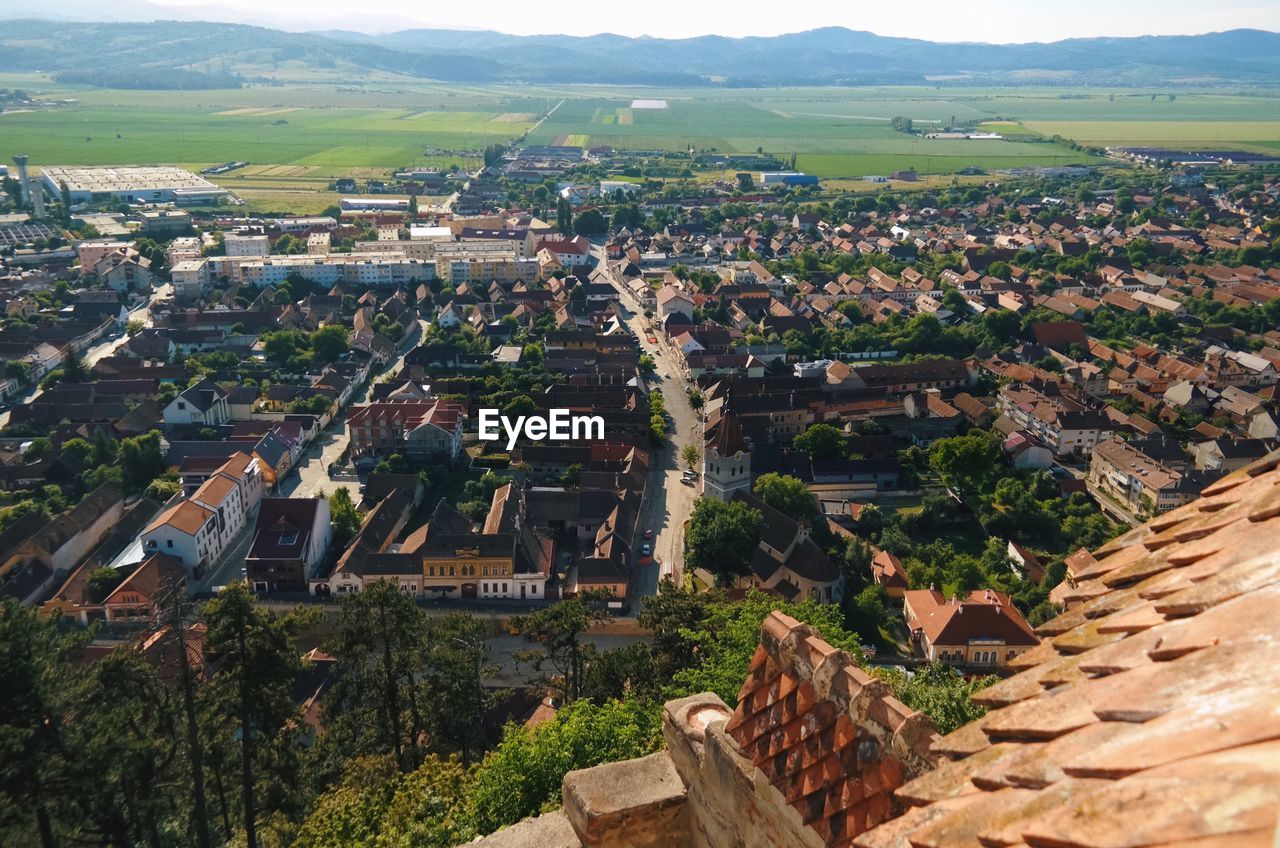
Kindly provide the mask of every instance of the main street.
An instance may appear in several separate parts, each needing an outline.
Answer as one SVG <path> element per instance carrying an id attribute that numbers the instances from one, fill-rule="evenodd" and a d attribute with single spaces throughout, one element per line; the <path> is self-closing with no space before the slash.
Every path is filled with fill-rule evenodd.
<path id="1" fill-rule="evenodd" d="M 689 385 L 682 375 L 677 356 L 650 330 L 646 316 L 627 308 L 621 288 L 610 276 L 610 281 L 618 292 L 618 313 L 626 325 L 639 340 L 641 351 L 653 358 L 656 368 L 645 381 L 650 389 L 661 389 L 666 408 L 671 417 L 667 443 L 654 452 L 644 505 L 638 525 L 636 545 L 645 544 L 641 536 L 645 530 L 654 530 L 655 538 L 650 540 L 655 558 L 662 566 L 645 566 L 638 571 L 633 588 L 634 598 L 655 594 L 661 576 L 670 575 L 679 582 L 682 575 L 684 526 L 691 513 L 697 494 L 697 485 L 687 485 L 680 480 L 684 467 L 681 454 L 686 445 L 693 444 L 701 454 L 703 446 L 702 427 L 699 414 L 690 405 L 687 394 Z M 596 253 L 603 266 L 602 250 Z M 659 341 L 652 343 L 647 340 L 651 335 Z"/>

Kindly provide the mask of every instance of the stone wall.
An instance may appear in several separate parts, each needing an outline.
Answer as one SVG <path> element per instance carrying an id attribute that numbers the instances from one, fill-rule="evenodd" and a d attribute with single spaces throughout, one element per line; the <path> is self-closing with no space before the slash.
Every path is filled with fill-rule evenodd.
<path id="1" fill-rule="evenodd" d="M 606 848 L 812 848 L 841 845 L 898 812 L 891 796 L 898 786 L 932 766 L 927 747 L 937 736 L 930 721 L 894 699 L 886 685 L 861 671 L 851 657 L 823 642 L 810 627 L 775 612 L 763 622 L 761 641 L 734 711 L 714 694 L 699 694 L 665 704 L 662 728 L 667 749 L 647 757 L 571 772 L 563 782 L 563 811 L 519 824 L 517 828 L 545 827 L 521 842 L 513 827 L 480 841 L 484 848 L 508 848 L 513 845 Z M 555 841 L 567 837 L 560 816 L 567 822 L 575 841 Z"/>

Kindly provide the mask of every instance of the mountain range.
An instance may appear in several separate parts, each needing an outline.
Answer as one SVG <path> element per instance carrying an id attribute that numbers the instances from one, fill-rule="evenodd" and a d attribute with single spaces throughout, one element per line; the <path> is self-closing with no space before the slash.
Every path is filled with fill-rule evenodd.
<path id="1" fill-rule="evenodd" d="M 592 36 L 516 36 L 487 31 L 407 29 L 376 36 L 342 29 L 305 33 L 226 23 L 175 21 L 95 23 L 24 19 L 7 21 L 0 31 L 0 71 L 41 71 L 89 77 L 101 70 L 118 79 L 123 68 L 150 78 L 169 68 L 234 74 L 251 64 L 292 61 L 341 71 L 352 77 L 377 70 L 458 83 L 584 83 L 752 87 L 782 85 L 944 84 L 1181 85 L 1271 85 L 1280 83 L 1280 34 L 1248 28 L 1200 35 L 1072 39 L 1048 43 L 997 44 L 929 42 L 833 27 L 767 37 L 730 38 L 717 36 L 671 39 L 604 34 Z"/>

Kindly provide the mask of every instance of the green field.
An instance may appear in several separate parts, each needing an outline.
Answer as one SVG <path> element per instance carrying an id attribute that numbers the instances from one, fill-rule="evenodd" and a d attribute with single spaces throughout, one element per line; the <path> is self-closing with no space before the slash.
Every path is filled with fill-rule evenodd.
<path id="1" fill-rule="evenodd" d="M 230 160 L 250 160 L 255 166 L 221 180 L 248 199 L 302 204 L 338 176 L 379 176 L 398 166 L 475 164 L 474 153 L 488 143 L 508 141 L 528 131 L 532 143 L 609 144 L 619 148 L 796 154 L 798 168 L 829 179 L 848 180 L 910 168 L 926 175 L 949 175 L 969 167 L 991 170 L 1097 161 L 1048 137 L 1056 135 L 1093 147 L 1118 144 L 1243 148 L 1270 152 L 1280 147 L 1280 96 L 1274 92 L 1157 94 L 1133 91 L 941 88 L 655 89 L 602 86 L 492 86 L 435 84 L 393 76 L 349 84 L 301 80 L 229 90 L 184 92 L 128 91 L 63 87 L 37 75 L 0 75 L 0 86 L 34 89 L 51 102 L 68 101 L 55 108 L 0 113 L 0 136 L 7 152 L 27 151 L 34 164 L 131 164 L 168 163 L 199 166 Z M 919 129 L 943 128 L 954 121 L 1007 135 L 1004 140 L 941 140 L 894 132 L 888 121 L 898 115 L 911 118 Z M 666 100 L 666 109 L 632 108 L 636 99 Z"/>

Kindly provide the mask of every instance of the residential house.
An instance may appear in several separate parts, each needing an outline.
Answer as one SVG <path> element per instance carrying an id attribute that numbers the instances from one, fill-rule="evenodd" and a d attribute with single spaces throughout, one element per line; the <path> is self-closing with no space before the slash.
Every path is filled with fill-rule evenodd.
<path id="1" fill-rule="evenodd" d="M 1089 490 L 1105 505 L 1110 500 L 1134 515 L 1148 517 L 1168 511 L 1195 499 L 1204 487 L 1222 474 L 1218 471 L 1186 470 L 1184 459 L 1180 468 L 1175 461 L 1159 455 L 1156 448 L 1146 449 L 1150 440 L 1126 442 L 1116 437 L 1099 443 L 1092 452 L 1088 477 Z"/>
<path id="2" fill-rule="evenodd" d="M 1039 644 L 1040 640 L 1006 594 L 990 590 L 975 590 L 964 598 L 947 598 L 933 588 L 921 590 L 910 590 L 904 593 L 904 618 L 917 654 L 930 661 L 966 667 L 998 667 L 1007 665 L 1018 656 Z"/>
<path id="3" fill-rule="evenodd" d="M 146 621 L 152 618 L 163 593 L 174 587 L 186 588 L 187 573 L 180 562 L 162 553 L 155 553 L 140 561 L 120 566 L 118 570 L 119 582 L 106 588 L 102 595 L 92 582 L 93 571 L 86 564 L 77 569 L 42 607 L 43 614 L 55 615 L 86 625 L 94 621 L 118 622 Z"/>
<path id="4" fill-rule="evenodd" d="M 225 423 L 231 419 L 230 405 L 228 392 L 210 379 L 206 378 L 180 393 L 163 410 L 163 422 L 170 427 L 210 427 Z"/>
<path id="5" fill-rule="evenodd" d="M 262 501 L 253 541 L 246 559 L 246 577 L 254 592 L 305 591 L 329 550 L 333 533 L 328 502 L 324 497 L 309 498 L 267 498 Z"/>
<path id="6" fill-rule="evenodd" d="M 350 407 L 347 411 L 347 423 L 352 449 L 356 456 L 385 456 L 399 451 L 418 459 L 441 457 L 453 462 L 459 457 L 465 420 L 465 409 L 458 403 L 440 400 L 388 400 Z"/>

